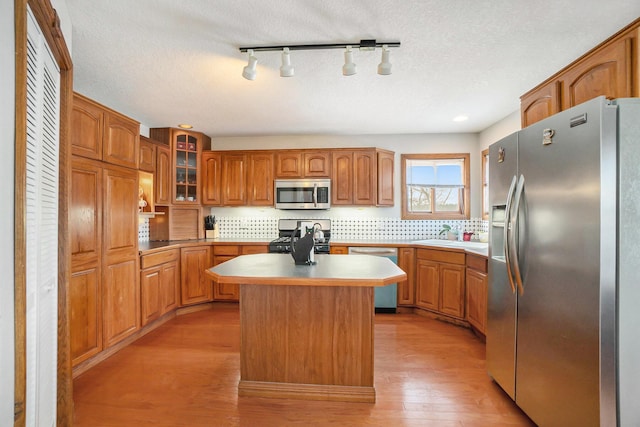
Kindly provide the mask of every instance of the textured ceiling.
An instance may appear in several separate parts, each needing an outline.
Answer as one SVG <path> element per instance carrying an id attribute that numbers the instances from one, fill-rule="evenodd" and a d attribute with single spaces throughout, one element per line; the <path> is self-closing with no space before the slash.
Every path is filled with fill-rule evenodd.
<path id="1" fill-rule="evenodd" d="M 73 27 L 74 89 L 151 127 L 174 126 L 184 122 L 211 136 L 306 134 L 379 134 L 479 132 L 518 109 L 520 96 L 600 42 L 640 16 L 639 0 L 395 0 L 226 0 L 114 0 L 104 1 L 66 0 Z M 287 79 L 279 76 L 280 56 L 279 52 L 258 52 L 258 77 L 252 82 L 240 76 L 248 58 L 237 47 L 251 45 L 357 42 L 362 39 L 399 40 L 403 46 L 392 49 L 393 75 L 383 76 L 375 74 L 381 51 L 353 53 L 359 72 L 349 78 L 342 75 L 343 54 L 341 50 L 295 51 L 291 54 L 296 76 Z M 457 115 L 468 115 L 469 120 L 459 123 L 452 120 Z"/>

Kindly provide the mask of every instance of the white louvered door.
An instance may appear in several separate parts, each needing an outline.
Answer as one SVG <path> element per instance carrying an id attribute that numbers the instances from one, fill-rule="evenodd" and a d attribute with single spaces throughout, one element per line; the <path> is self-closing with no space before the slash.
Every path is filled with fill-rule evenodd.
<path id="1" fill-rule="evenodd" d="M 58 199 L 59 141 L 60 71 L 29 7 L 28 9 L 27 38 L 27 102 L 26 241 L 27 262 L 26 271 L 26 364 L 27 371 L 26 394 L 26 426 L 56 426 L 57 330 L 58 256 Z"/>

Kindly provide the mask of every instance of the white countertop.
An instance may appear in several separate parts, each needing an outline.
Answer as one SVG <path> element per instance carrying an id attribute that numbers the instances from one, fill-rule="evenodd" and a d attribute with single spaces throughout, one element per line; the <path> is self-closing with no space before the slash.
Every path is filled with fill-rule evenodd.
<path id="1" fill-rule="evenodd" d="M 267 285 L 326 286 L 383 286 L 407 279 L 406 273 L 390 260 L 386 258 L 367 255 L 336 255 L 320 254 L 315 256 L 316 264 L 312 265 L 296 265 L 290 254 L 253 254 L 239 256 L 207 270 L 212 279 L 220 283 Z"/>
<path id="2" fill-rule="evenodd" d="M 431 247 L 462 250 L 468 253 L 484 256 L 488 256 L 488 243 L 483 243 L 476 241 L 455 241 L 440 239 L 414 240 L 410 239 L 391 239 L 387 240 L 371 239 L 331 239 L 331 244 L 343 246 L 384 246 L 388 247 L 401 246 Z M 204 239 L 194 240 L 172 241 L 139 242 L 139 252 L 144 253 L 156 251 L 176 245 L 175 247 L 194 245 L 205 243 L 214 244 L 267 244 L 273 239 L 261 238 L 219 238 L 215 239 Z"/>

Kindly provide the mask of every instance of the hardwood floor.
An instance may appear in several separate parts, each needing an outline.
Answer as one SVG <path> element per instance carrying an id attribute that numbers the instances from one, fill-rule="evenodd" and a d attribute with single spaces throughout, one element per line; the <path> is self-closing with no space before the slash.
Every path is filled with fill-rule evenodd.
<path id="1" fill-rule="evenodd" d="M 295 425 L 318 426 L 436 426 L 440 427 L 531 426 L 531 422 L 486 374 L 484 346 L 469 330 L 412 314 L 377 314 L 375 321 L 375 383 L 377 400 L 375 404 L 236 397 L 239 378 L 239 313 L 236 305 L 215 305 L 213 309 L 181 315 L 140 339 L 74 380 L 75 427 L 140 426 L 284 426 Z"/>

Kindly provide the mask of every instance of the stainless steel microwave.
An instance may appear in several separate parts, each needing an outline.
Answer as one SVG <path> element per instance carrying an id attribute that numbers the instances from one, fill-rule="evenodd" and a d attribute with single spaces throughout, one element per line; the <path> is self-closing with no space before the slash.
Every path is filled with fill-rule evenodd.
<path id="1" fill-rule="evenodd" d="M 277 179 L 275 182 L 275 208 L 280 209 L 329 209 L 331 198 L 331 179 Z"/>

